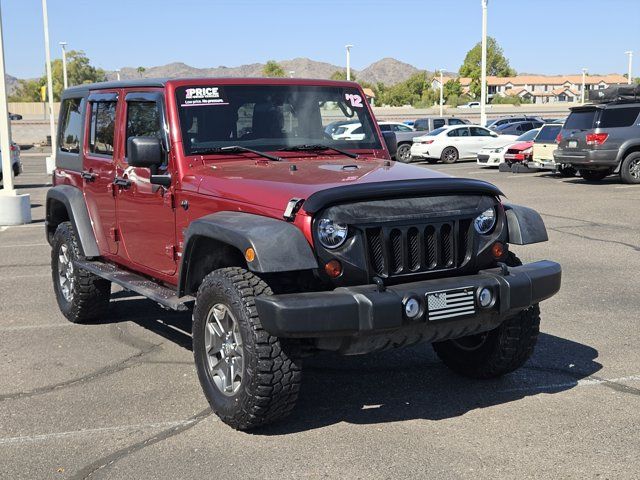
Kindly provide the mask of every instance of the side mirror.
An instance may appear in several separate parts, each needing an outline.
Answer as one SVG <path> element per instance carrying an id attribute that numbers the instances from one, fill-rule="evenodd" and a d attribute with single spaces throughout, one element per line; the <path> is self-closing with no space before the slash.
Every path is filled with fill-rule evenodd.
<path id="1" fill-rule="evenodd" d="M 127 142 L 127 158 L 129 166 L 150 168 L 162 164 L 163 158 L 161 140 L 154 137 L 130 137 Z"/>
<path id="2" fill-rule="evenodd" d="M 391 157 L 394 158 L 397 152 L 397 141 L 395 132 L 386 131 L 381 133 L 384 140 L 387 148 Z"/>

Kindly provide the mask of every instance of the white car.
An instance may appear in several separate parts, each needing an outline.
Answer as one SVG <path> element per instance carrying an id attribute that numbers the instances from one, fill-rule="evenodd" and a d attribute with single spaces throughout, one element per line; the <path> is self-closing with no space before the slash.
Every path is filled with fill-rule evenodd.
<path id="1" fill-rule="evenodd" d="M 19 175 L 23 171 L 22 166 L 20 155 L 20 147 L 14 142 L 10 145 L 10 149 L 11 153 L 10 155 L 14 176 L 14 177 Z M 2 165 L 1 157 L 2 153 L 0 151 L 0 180 L 3 178 Z"/>
<path id="2" fill-rule="evenodd" d="M 359 141 L 365 139 L 365 134 L 363 130 L 362 126 L 360 122 L 353 123 L 342 125 L 335 129 L 335 130 L 331 135 L 334 140 L 342 140 Z"/>
<path id="3" fill-rule="evenodd" d="M 425 135 L 414 138 L 411 153 L 412 159 L 425 159 L 432 164 L 440 160 L 444 163 L 453 163 L 461 159 L 475 159 L 480 150 L 484 148 L 497 146 L 513 140 L 518 137 L 511 135 L 499 136 L 485 127 L 474 125 L 467 126 L 451 126 L 438 128 Z"/>
<path id="4" fill-rule="evenodd" d="M 541 128 L 537 128 L 528 131 L 518 137 L 514 140 L 506 139 L 502 144 L 486 147 L 480 150 L 477 156 L 477 164 L 483 166 L 497 166 L 505 161 L 504 155 L 511 145 L 521 142 L 534 140 Z M 502 139 L 511 136 L 504 135 L 497 138 Z"/>

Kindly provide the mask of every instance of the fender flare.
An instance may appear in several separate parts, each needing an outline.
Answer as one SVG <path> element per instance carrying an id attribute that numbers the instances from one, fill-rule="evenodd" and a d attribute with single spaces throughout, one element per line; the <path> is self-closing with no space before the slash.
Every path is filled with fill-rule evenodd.
<path id="1" fill-rule="evenodd" d="M 640 146 L 640 142 L 636 139 L 631 139 L 633 140 L 628 140 L 619 147 L 617 158 L 617 163 L 620 164 L 625 159 L 628 154 L 629 150 L 636 149 Z"/>
<path id="2" fill-rule="evenodd" d="M 537 211 L 527 207 L 508 203 L 503 203 L 506 216 L 508 231 L 508 242 L 517 245 L 524 245 L 548 241 L 548 234 L 543 220 L 541 216 Z"/>
<path id="3" fill-rule="evenodd" d="M 54 216 L 54 211 L 51 205 L 55 202 L 59 202 L 64 205 L 69 219 L 73 226 L 80 242 L 80 246 L 82 253 L 85 257 L 98 257 L 100 254 L 88 211 L 82 191 L 79 188 L 68 185 L 59 185 L 49 189 L 46 198 L 46 223 L 47 239 L 49 240 L 60 222 Z"/>
<path id="4" fill-rule="evenodd" d="M 262 273 L 296 271 L 314 269 L 318 268 L 317 260 L 309 243 L 300 229 L 290 223 L 268 217 L 241 212 L 224 211 L 204 216 L 191 222 L 185 234 L 182 261 L 180 267 L 178 287 L 179 295 L 183 295 L 189 284 L 189 278 L 193 263 L 192 255 L 199 238 L 212 239 L 237 248 L 244 258 L 245 249 L 252 248 L 255 253 L 254 261 L 247 261 L 248 268 L 252 271 Z"/>

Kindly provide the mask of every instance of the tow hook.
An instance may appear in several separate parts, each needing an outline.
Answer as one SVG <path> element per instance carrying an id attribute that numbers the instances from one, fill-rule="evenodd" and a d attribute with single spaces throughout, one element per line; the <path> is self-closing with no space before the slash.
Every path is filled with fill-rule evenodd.
<path id="1" fill-rule="evenodd" d="M 505 276 L 509 276 L 510 273 L 508 267 L 505 263 L 501 262 L 498 262 L 497 264 L 501 271 L 501 275 L 507 277 Z"/>
<path id="2" fill-rule="evenodd" d="M 379 277 L 375 276 L 374 278 L 373 276 L 373 280 L 376 285 L 378 293 L 379 292 L 384 292 L 386 291 L 386 287 L 384 284 L 383 280 Z"/>

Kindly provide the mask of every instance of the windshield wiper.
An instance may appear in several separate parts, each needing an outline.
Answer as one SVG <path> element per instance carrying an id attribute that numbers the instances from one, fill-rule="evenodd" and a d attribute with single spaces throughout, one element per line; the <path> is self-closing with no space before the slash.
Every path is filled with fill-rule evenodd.
<path id="1" fill-rule="evenodd" d="M 211 147 L 195 148 L 191 150 L 191 154 L 218 154 L 241 153 L 251 153 L 273 161 L 279 161 L 283 160 L 279 157 L 275 156 L 269 154 L 245 147 L 241 146 L 229 146 L 225 147 Z"/>
<path id="2" fill-rule="evenodd" d="M 358 158 L 360 155 L 329 146 L 320 144 L 302 144 L 300 145 L 290 146 L 279 149 L 279 151 L 314 151 L 331 150 L 354 159 Z"/>

